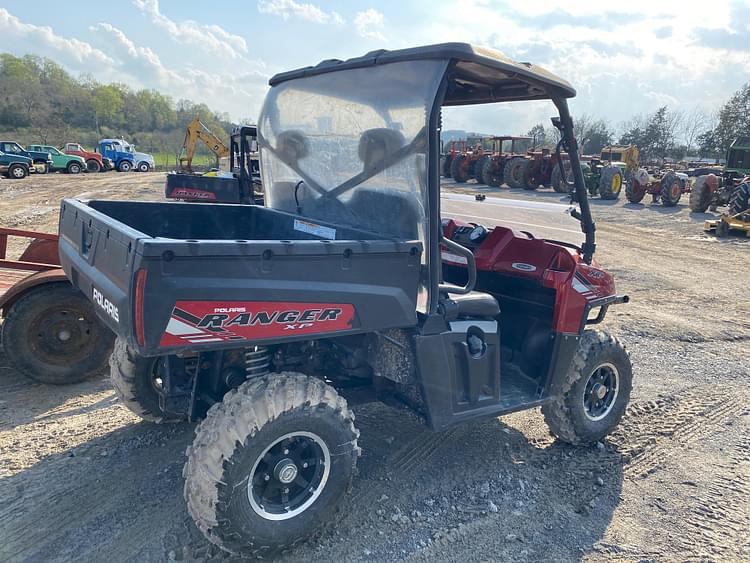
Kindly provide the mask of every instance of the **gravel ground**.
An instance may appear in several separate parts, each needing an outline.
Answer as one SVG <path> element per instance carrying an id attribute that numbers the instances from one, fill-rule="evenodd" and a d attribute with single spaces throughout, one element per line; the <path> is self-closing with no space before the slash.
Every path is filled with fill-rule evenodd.
<path id="1" fill-rule="evenodd" d="M 592 206 L 598 222 L 598 260 L 617 276 L 619 290 L 632 296 L 630 304 L 612 308 L 603 328 L 620 336 L 631 352 L 636 376 L 631 406 L 619 429 L 603 443 L 580 449 L 557 442 L 549 435 L 538 409 L 432 434 L 410 413 L 375 404 L 356 409 L 363 451 L 357 477 L 337 527 L 288 554 L 284 560 L 339 561 L 429 560 L 452 561 L 603 561 L 750 560 L 750 407 L 748 345 L 750 338 L 750 301 L 747 296 L 747 257 L 750 241 L 739 237 L 719 240 L 702 232 L 703 215 L 690 214 L 685 201 L 675 208 L 594 201 Z M 0 354 L 0 560 L 188 561 L 233 560 L 206 542 L 192 524 L 182 497 L 184 452 L 193 435 L 192 425 L 156 426 L 140 422 L 117 402 L 105 376 L 60 389 L 33 383 L 11 369 Z M 60 197 L 161 199 L 163 174 L 107 174 L 74 176 L 48 175 L 20 181 L 0 181 L 0 224 L 55 232 Z M 471 183 L 459 186 L 446 182 L 445 193 L 486 193 L 484 203 L 449 195 L 443 212 L 481 217 L 484 224 L 502 221 L 495 197 L 564 203 L 565 198 L 547 191 L 494 190 Z"/>

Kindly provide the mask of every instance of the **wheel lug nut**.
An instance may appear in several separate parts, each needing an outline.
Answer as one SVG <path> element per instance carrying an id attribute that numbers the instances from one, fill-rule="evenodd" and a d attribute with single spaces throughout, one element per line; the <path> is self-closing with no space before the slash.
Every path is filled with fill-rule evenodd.
<path id="1" fill-rule="evenodd" d="M 270 479 L 270 477 L 267 473 L 264 477 L 265 482 L 266 481 L 269 481 Z"/>
<path id="2" fill-rule="evenodd" d="M 285 494 L 288 494 L 289 492 L 289 488 L 285 488 L 284 491 Z"/>
<path id="3" fill-rule="evenodd" d="M 307 468 L 308 467 L 308 463 L 306 462 L 305 461 L 302 465 L 303 468 Z"/>
<path id="4" fill-rule="evenodd" d="M 288 455 L 289 454 L 289 450 L 288 449 L 284 449 L 283 453 L 284 455 Z"/>

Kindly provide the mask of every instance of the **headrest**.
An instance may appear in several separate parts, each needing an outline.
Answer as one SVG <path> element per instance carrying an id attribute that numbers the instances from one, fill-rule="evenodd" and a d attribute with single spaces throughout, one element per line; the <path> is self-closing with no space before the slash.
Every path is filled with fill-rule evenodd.
<path id="1" fill-rule="evenodd" d="M 404 137 L 400 132 L 392 129 L 384 128 L 376 128 L 365 131 L 360 137 L 358 153 L 366 169 L 374 167 L 381 162 L 388 156 L 394 153 L 404 145 Z"/>
<path id="2" fill-rule="evenodd" d="M 280 159 L 287 164 L 294 165 L 301 159 L 305 158 L 309 153 L 309 144 L 307 139 L 301 131 L 295 130 L 282 131 L 277 137 L 276 146 L 276 151 Z"/>

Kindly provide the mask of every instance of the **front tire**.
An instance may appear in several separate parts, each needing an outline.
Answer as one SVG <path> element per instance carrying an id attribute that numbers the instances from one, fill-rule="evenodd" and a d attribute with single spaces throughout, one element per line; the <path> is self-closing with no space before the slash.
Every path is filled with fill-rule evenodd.
<path id="1" fill-rule="evenodd" d="M 149 172 L 150 168 L 150 165 L 146 162 L 140 162 L 137 168 L 139 172 Z"/>
<path id="2" fill-rule="evenodd" d="M 14 164 L 9 167 L 8 172 L 8 177 L 12 179 L 23 179 L 29 174 L 28 169 L 24 166 L 20 164 Z"/>
<path id="3" fill-rule="evenodd" d="M 110 367 L 111 381 L 116 394 L 126 408 L 145 421 L 159 423 L 181 421 L 182 417 L 163 411 L 160 405 L 160 397 L 158 389 L 160 384 L 159 370 L 161 366 L 161 359 L 157 357 L 141 357 L 127 347 L 125 340 L 117 338 L 110 360 Z"/>
<path id="4" fill-rule="evenodd" d="M 318 379 L 295 373 L 280 373 L 249 380 L 212 407 L 198 429 L 183 472 L 185 480 L 184 493 L 189 511 L 198 527 L 209 540 L 230 553 L 256 557 L 270 557 L 300 542 L 330 521 L 338 502 L 351 484 L 359 451 L 357 444 L 359 433 L 354 426 L 354 417 L 343 398 L 331 387 Z"/>
<path id="5" fill-rule="evenodd" d="M 456 183 L 465 183 L 469 178 L 469 164 L 465 155 L 456 155 L 451 162 L 451 175 Z"/>
<path id="6" fill-rule="evenodd" d="M 103 371 L 112 348 L 113 335 L 97 318 L 92 304 L 82 293 L 66 283 L 45 284 L 31 289 L 8 308 L 2 328 L 2 342 L 6 356 L 14 368 L 30 378 L 43 383 L 61 385 L 83 381 Z"/>
<path id="7" fill-rule="evenodd" d="M 632 367 L 628 352 L 619 340 L 602 331 L 585 331 L 580 340 L 578 349 L 568 369 L 557 380 L 552 382 L 551 393 L 555 396 L 554 400 L 542 406 L 545 421 L 553 434 L 563 441 L 573 444 L 589 443 L 601 440 L 615 428 L 621 419 L 628 404 L 632 387 Z"/>
<path id="8" fill-rule="evenodd" d="M 733 216 L 747 211 L 750 207 L 750 184 L 744 183 L 735 187 L 730 197 L 729 206 L 729 214 Z"/>
<path id="9" fill-rule="evenodd" d="M 80 163 L 76 162 L 71 162 L 68 166 L 66 171 L 70 174 L 78 174 L 82 171 L 82 167 Z"/>
<path id="10" fill-rule="evenodd" d="M 50 171 L 49 166 L 46 162 L 41 162 L 33 164 L 35 165 L 33 166 L 38 167 L 36 173 L 41 174 L 46 174 Z"/>
<path id="11" fill-rule="evenodd" d="M 86 171 L 92 173 L 96 173 L 100 172 L 102 167 L 98 161 L 94 159 L 89 159 L 91 160 L 86 161 Z"/>

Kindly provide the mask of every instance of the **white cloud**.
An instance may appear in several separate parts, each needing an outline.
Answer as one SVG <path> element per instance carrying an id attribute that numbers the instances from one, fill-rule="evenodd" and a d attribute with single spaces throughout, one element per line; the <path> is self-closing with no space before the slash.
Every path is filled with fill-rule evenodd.
<path id="1" fill-rule="evenodd" d="M 25 51 L 54 58 L 60 63 L 70 65 L 79 70 L 84 70 L 93 65 L 110 64 L 113 60 L 102 51 L 83 41 L 73 38 L 66 38 L 56 34 L 50 26 L 38 26 L 22 22 L 3 8 L 0 8 L 0 49 L 16 52 Z"/>
<path id="2" fill-rule="evenodd" d="M 384 25 L 384 15 L 372 8 L 357 13 L 354 22 L 356 28 L 359 35 L 364 38 L 382 41 L 386 40 L 381 32 Z"/>
<path id="3" fill-rule="evenodd" d="M 152 23 L 165 30 L 172 39 L 179 43 L 191 45 L 222 57 L 237 59 L 248 53 L 248 48 L 245 39 L 240 36 L 232 34 L 217 25 L 203 25 L 191 20 L 175 21 L 161 13 L 158 0 L 133 0 L 133 4 L 144 13 L 150 17 Z"/>
<path id="4" fill-rule="evenodd" d="M 258 9 L 260 13 L 275 15 L 287 20 L 293 17 L 316 23 L 326 24 L 330 23 L 337 24 L 342 24 L 346 22 L 336 11 L 326 12 L 316 5 L 308 3 L 299 3 L 294 0 L 259 0 L 258 5 Z"/>

